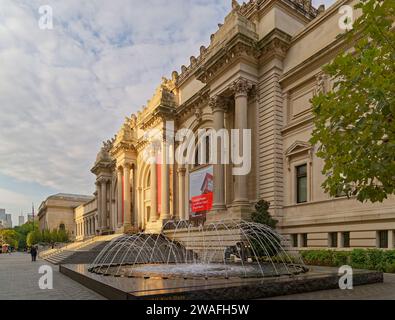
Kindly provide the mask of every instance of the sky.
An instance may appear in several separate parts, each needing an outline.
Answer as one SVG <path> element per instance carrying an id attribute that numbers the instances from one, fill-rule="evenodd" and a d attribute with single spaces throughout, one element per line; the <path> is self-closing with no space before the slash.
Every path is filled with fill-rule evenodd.
<path id="1" fill-rule="evenodd" d="M 170 77 L 172 70 L 179 71 L 182 64 L 188 65 L 190 55 L 197 56 L 201 45 L 208 46 L 210 35 L 216 31 L 231 7 L 231 0 L 86 0 L 1 0 L 0 6 L 0 207 L 13 214 L 13 221 L 16 225 L 19 213 L 31 213 L 33 202 L 36 210 L 42 201 L 50 195 L 58 193 L 70 193 L 91 194 L 94 190 L 94 175 L 89 172 L 103 141 L 113 137 L 126 117 L 138 111 L 152 95 L 163 75 Z M 53 9 L 53 30 L 40 30 L 38 22 L 41 16 L 38 10 L 44 3 Z M 314 0 L 315 7 L 324 2 L 328 5 L 335 1 Z"/>

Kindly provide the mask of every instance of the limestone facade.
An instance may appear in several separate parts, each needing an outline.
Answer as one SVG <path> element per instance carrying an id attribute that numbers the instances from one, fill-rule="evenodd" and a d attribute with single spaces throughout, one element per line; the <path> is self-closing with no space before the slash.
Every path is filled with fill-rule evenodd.
<path id="1" fill-rule="evenodd" d="M 154 153 L 146 133 L 155 130 L 165 136 L 182 129 L 189 129 L 196 133 L 200 129 L 230 130 L 235 129 L 250 129 L 252 133 L 252 160 L 250 174 L 238 176 L 232 174 L 235 164 L 216 164 L 212 166 L 213 184 L 213 205 L 205 218 L 208 222 L 223 219 L 248 219 L 254 203 L 259 199 L 270 201 L 272 214 L 279 220 L 279 230 L 290 239 L 291 245 L 299 248 L 358 247 L 394 246 L 395 202 L 393 197 L 381 204 L 361 204 L 355 200 L 342 197 L 331 198 L 320 188 L 324 178 L 321 172 L 324 163 L 314 154 L 317 148 L 309 143 L 313 125 L 310 99 L 319 91 L 331 89 L 331 81 L 323 76 L 321 67 L 331 61 L 336 54 L 349 48 L 349 44 L 336 36 L 344 32 L 339 27 L 339 8 L 344 5 L 353 5 L 356 1 L 340 0 L 326 10 L 312 8 L 310 0 L 253 0 L 241 6 L 234 0 L 232 9 L 211 39 L 209 47 L 201 46 L 199 57 L 190 57 L 190 66 L 181 66 L 181 73 L 174 71 L 170 79 L 164 78 L 152 98 L 140 112 L 127 118 L 114 138 L 104 143 L 92 171 L 97 176 L 95 199 L 76 210 L 77 235 L 83 237 L 98 234 L 145 231 L 157 233 L 168 220 L 190 220 L 191 181 L 195 173 L 209 166 L 188 165 L 147 163 L 144 158 Z M 162 159 L 173 158 L 178 144 L 170 144 L 163 140 L 156 140 L 156 146 Z M 174 121 L 174 128 L 169 129 L 165 124 Z M 299 180 L 303 185 L 303 190 L 298 192 Z M 221 155 L 220 147 L 216 152 Z"/>
<path id="2" fill-rule="evenodd" d="M 41 203 L 38 213 L 39 228 L 42 232 L 44 230 L 65 229 L 69 234 L 71 239 L 75 239 L 76 234 L 75 231 L 74 209 L 88 201 L 94 200 L 94 196 L 90 196 L 67 194 L 57 194 L 49 197 Z"/>

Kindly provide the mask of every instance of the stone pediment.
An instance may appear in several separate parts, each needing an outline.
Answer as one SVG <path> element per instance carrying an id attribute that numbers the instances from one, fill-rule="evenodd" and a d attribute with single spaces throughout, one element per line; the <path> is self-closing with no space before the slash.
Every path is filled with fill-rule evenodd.
<path id="1" fill-rule="evenodd" d="M 288 158 L 300 153 L 309 152 L 312 148 L 312 147 L 309 143 L 300 141 L 296 141 L 286 150 L 285 155 Z"/>

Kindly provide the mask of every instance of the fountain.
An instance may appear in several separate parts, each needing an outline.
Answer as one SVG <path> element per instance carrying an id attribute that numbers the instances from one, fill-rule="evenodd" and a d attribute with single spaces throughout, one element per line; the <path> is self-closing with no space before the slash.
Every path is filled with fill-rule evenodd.
<path id="1" fill-rule="evenodd" d="M 127 278 L 158 279 L 207 279 L 264 278 L 269 277 L 292 276 L 307 272 L 308 270 L 299 256 L 289 253 L 284 247 L 285 242 L 281 235 L 267 226 L 247 221 L 225 221 L 209 223 L 204 226 L 195 227 L 187 221 L 169 221 L 164 225 L 161 234 L 142 234 L 124 235 L 111 241 L 102 251 L 88 268 L 89 272 L 100 275 Z"/>

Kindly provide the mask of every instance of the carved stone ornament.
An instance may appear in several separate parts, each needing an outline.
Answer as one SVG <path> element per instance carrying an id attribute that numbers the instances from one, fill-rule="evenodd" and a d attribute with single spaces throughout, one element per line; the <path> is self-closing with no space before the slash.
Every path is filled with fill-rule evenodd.
<path id="1" fill-rule="evenodd" d="M 217 95 L 210 98 L 209 105 L 211 108 L 213 112 L 219 111 L 226 112 L 228 108 L 228 99 L 224 97 Z"/>
<path id="2" fill-rule="evenodd" d="M 242 95 L 246 97 L 253 87 L 252 83 L 245 79 L 241 78 L 237 80 L 231 85 L 231 89 L 237 98 L 237 96 L 240 96 Z"/>

